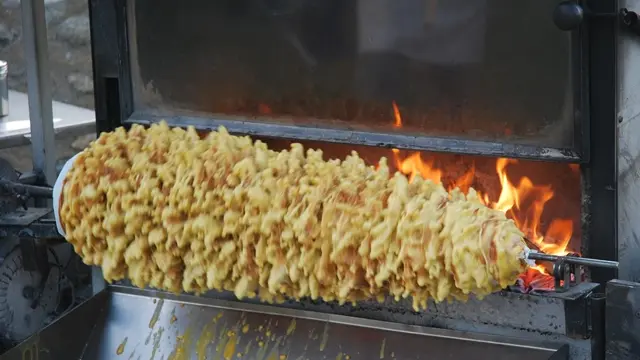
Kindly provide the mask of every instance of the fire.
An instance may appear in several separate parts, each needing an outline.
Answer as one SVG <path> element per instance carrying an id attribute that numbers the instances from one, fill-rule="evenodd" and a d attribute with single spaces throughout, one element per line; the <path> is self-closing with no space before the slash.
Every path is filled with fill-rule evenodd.
<path id="1" fill-rule="evenodd" d="M 400 151 L 397 149 L 392 149 L 392 151 L 397 169 L 403 173 L 409 175 L 412 182 L 416 175 L 421 175 L 424 179 L 428 179 L 437 182 L 441 182 L 442 172 L 433 166 L 434 161 L 423 161 L 419 152 L 417 152 L 405 159 L 400 159 Z"/>
<path id="2" fill-rule="evenodd" d="M 567 248 L 573 234 L 573 221 L 568 219 L 553 219 L 544 232 L 541 226 L 541 219 L 545 208 L 545 204 L 554 197 L 554 190 L 548 185 L 536 185 L 529 177 L 523 176 L 516 185 L 510 178 L 508 171 L 509 167 L 518 165 L 518 160 L 503 158 L 498 158 L 495 167 L 500 183 L 500 192 L 496 200 L 488 194 L 478 193 L 482 202 L 492 208 L 505 212 L 523 232 L 529 241 L 536 245 L 543 252 L 555 255 L 564 255 L 568 254 Z M 442 182 L 443 170 L 436 166 L 434 159 L 423 159 L 421 153 L 417 152 L 405 156 L 401 156 L 401 151 L 397 149 L 392 149 L 393 163 L 399 171 L 409 176 L 411 180 L 417 175 L 436 182 Z M 545 269 L 541 265 L 528 270 L 520 279 L 524 284 L 525 288 L 532 287 L 541 288 L 535 284 L 545 284 L 541 287 L 553 287 L 553 281 L 549 281 L 549 277 Z M 466 193 L 476 180 L 474 166 L 451 182 L 444 185 L 450 190 L 457 188 Z M 400 111 L 397 105 L 393 101 L 394 127 L 402 127 L 402 120 Z M 575 166 L 571 166 L 571 171 L 578 171 Z"/>
<path id="3" fill-rule="evenodd" d="M 395 122 L 394 120 L 394 127 L 398 128 L 402 127 L 402 123 L 400 111 L 394 100 L 392 103 L 392 104 Z"/>

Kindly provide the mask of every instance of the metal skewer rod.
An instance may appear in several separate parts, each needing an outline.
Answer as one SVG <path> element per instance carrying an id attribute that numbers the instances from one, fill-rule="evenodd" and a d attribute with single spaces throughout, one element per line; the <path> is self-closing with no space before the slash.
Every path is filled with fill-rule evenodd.
<path id="1" fill-rule="evenodd" d="M 571 256 L 559 256 L 546 254 L 532 251 L 528 254 L 528 258 L 534 260 L 542 261 L 557 262 L 562 261 L 569 264 L 580 265 L 592 267 L 608 268 L 617 269 L 619 265 L 619 262 L 615 261 L 604 260 Z"/>
<path id="2" fill-rule="evenodd" d="M 24 184 L 3 179 L 0 179 L 0 190 L 8 191 L 14 193 L 22 195 L 27 195 L 35 197 L 39 197 L 50 198 L 53 196 L 53 189 L 48 187 L 37 186 Z"/>

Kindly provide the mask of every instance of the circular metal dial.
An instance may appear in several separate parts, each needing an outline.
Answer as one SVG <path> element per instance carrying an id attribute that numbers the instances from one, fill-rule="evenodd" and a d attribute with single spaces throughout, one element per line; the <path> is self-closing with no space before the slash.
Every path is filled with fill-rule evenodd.
<path id="1" fill-rule="evenodd" d="M 31 309 L 32 299 L 40 284 L 42 276 L 38 271 L 26 271 L 23 266 L 23 255 L 17 247 L 5 257 L 0 267 L 0 333 L 9 341 L 21 341 L 39 330 L 44 326 L 50 315 L 56 309 L 58 300 L 58 282 L 59 269 L 52 266 L 38 305 L 35 309 Z"/>

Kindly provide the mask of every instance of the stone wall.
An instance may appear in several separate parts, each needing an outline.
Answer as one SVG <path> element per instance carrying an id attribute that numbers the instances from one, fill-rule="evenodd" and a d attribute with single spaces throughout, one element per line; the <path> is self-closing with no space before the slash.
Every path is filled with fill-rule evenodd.
<path id="1" fill-rule="evenodd" d="M 91 60 L 90 37 L 88 10 L 88 0 L 45 0 L 49 47 L 49 55 L 53 94 L 54 100 L 89 108 L 93 108 L 93 86 Z M 0 0 L 0 59 L 9 62 L 9 88 L 19 91 L 26 92 L 26 67 L 22 41 L 21 15 L 20 0 Z"/>
<path id="2" fill-rule="evenodd" d="M 93 88 L 88 7 L 88 0 L 45 0 L 52 88 L 54 100 L 87 108 L 93 108 Z M 27 79 L 25 59 L 22 42 L 22 34 L 20 0 L 0 0 L 0 59 L 9 62 L 9 88 L 23 92 L 27 91 Z M 96 135 L 87 134 L 79 137 L 64 135 L 56 135 L 56 154 L 59 159 L 65 159 L 87 146 Z M 6 159 L 18 170 L 23 172 L 32 170 L 31 152 L 30 145 L 10 148 L 0 148 L 0 158 Z"/>

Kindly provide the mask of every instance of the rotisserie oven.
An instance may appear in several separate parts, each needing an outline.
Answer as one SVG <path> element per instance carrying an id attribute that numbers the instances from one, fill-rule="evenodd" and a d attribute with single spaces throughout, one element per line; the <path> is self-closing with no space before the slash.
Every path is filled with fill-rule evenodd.
<path id="1" fill-rule="evenodd" d="M 631 123 L 634 113 L 621 108 L 619 100 L 634 88 L 619 75 L 638 73 L 625 67 L 638 52 L 622 40 L 632 36 L 628 10 L 608 1 L 398 0 L 189 0 L 178 3 L 164 0 L 90 1 L 98 139 L 68 163 L 53 190 L 58 227 L 86 263 L 95 266 L 95 297 L 54 324 L 85 340 L 77 350 L 82 358 L 259 359 L 371 359 L 375 358 L 574 359 L 635 358 L 640 340 L 628 330 L 615 330 L 617 320 L 629 329 L 639 322 L 623 315 L 640 296 L 637 272 L 627 239 L 634 232 L 628 218 L 638 195 L 618 195 L 619 166 L 628 169 L 635 142 L 617 129 Z M 52 335 L 48 327 L 39 336 L 36 346 Z"/>

